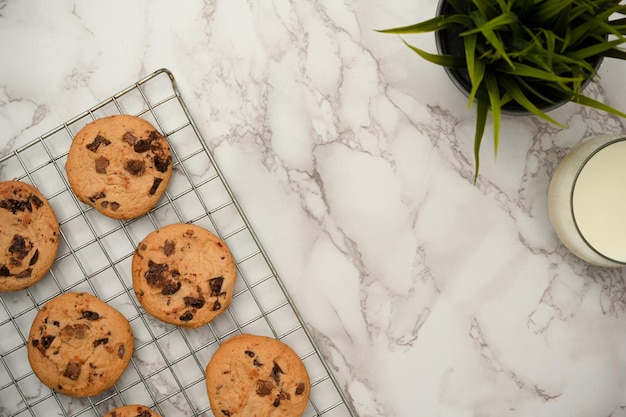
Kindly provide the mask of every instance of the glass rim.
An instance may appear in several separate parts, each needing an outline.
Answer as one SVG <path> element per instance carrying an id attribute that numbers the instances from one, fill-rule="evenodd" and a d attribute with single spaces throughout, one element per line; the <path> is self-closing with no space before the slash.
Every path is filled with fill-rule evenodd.
<path id="1" fill-rule="evenodd" d="M 626 134 L 612 139 L 594 149 L 584 160 L 577 170 L 571 187 L 569 199 L 570 201 L 569 207 L 572 220 L 578 234 L 583 241 L 592 251 L 606 260 L 622 265 L 626 266 L 626 254 L 624 254 L 625 258 L 624 260 L 619 260 L 611 257 L 603 253 L 594 246 L 585 236 L 581 230 L 577 221 L 574 209 L 574 192 L 578 180 L 581 173 L 592 158 L 598 154 L 598 153 L 606 148 L 619 142 L 626 142 Z"/>

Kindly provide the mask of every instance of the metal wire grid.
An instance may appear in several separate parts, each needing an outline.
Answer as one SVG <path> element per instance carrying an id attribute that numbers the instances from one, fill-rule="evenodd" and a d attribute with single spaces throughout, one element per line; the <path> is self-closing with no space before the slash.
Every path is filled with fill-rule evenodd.
<path id="1" fill-rule="evenodd" d="M 259 241 L 201 137 L 179 92 L 172 72 L 161 69 L 21 148 L 0 159 L 0 180 L 16 179 L 31 183 L 41 190 L 55 210 L 61 229 L 61 241 L 55 262 L 48 276 L 27 290 L 0 296 L 0 417 L 29 416 L 100 416 L 113 407 L 128 404 L 144 403 L 164 416 L 212 416 L 205 387 L 204 370 L 211 356 L 225 338 L 240 333 L 252 333 L 274 337 L 288 344 L 300 355 L 311 377 L 311 397 L 304 416 L 346 417 L 356 416 L 316 346 Z M 173 154 L 173 175 L 164 196 L 149 214 L 130 221 L 118 221 L 107 218 L 77 200 L 69 190 L 64 165 L 73 136 L 87 123 L 97 118 L 120 113 L 138 115 L 150 121 L 168 138 Z M 226 241 L 236 260 L 238 271 L 238 280 L 230 308 L 210 324 L 199 329 L 188 330 L 159 322 L 142 309 L 133 292 L 130 265 L 135 246 L 151 231 L 174 222 L 194 223 L 209 229 Z M 27 336 L 34 316 L 47 301 L 66 291 L 85 291 L 94 294 L 124 314 L 130 322 L 135 338 L 135 349 L 130 365 L 113 388 L 98 396 L 76 399 L 57 394 L 40 383 L 30 368 L 27 358 Z"/>

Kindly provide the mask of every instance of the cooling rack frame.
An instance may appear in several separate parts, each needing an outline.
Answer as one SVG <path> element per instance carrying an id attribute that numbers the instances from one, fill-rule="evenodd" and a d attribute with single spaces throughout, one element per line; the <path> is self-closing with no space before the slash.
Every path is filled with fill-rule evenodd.
<path id="1" fill-rule="evenodd" d="M 172 72 L 163 67 L 38 138 L 0 158 L 0 180 L 15 179 L 33 184 L 44 194 L 56 212 L 61 230 L 61 243 L 53 266 L 47 276 L 29 289 L 13 293 L 0 293 L 0 417 L 47 416 L 100 416 L 113 407 L 137 403 L 147 405 L 165 417 L 176 415 L 195 416 L 213 416 L 206 394 L 203 370 L 215 349 L 230 336 L 241 333 L 261 334 L 279 339 L 290 345 L 302 359 L 311 377 L 311 397 L 304 417 L 353 417 L 357 415 L 325 360 L 249 221 L 206 144 L 183 99 Z M 172 222 L 194 223 L 207 228 L 227 242 L 237 262 L 238 279 L 231 307 L 210 324 L 194 330 L 188 330 L 160 322 L 145 312 L 133 294 L 130 263 L 136 245 L 149 232 Z M 92 120 L 114 114 L 132 114 L 148 119 L 169 140 L 173 155 L 173 176 L 163 197 L 149 213 L 136 219 L 121 221 L 106 218 L 90 207 L 77 200 L 70 190 L 64 167 L 71 140 L 81 127 Z M 31 370 L 26 357 L 28 331 L 35 314 L 50 299 L 67 291 L 84 291 L 94 294 L 123 313 L 131 324 L 135 337 L 135 350 L 128 368 L 114 387 L 97 396 L 76 399 L 60 395 L 41 384 Z"/>

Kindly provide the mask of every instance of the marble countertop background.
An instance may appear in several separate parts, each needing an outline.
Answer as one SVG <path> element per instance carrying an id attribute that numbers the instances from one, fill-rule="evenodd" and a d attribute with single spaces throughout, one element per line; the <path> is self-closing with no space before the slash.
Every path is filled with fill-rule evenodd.
<path id="1" fill-rule="evenodd" d="M 178 2 L 154 1 L 52 2 L 0 0 L 0 155 L 16 149 L 162 66 L 173 72 L 192 115 L 348 398 L 360 417 L 463 416 L 626 416 L 626 288 L 624 270 L 593 267 L 577 259 L 560 243 L 550 225 L 547 208 L 547 185 L 558 163 L 570 149 L 592 134 L 625 133 L 626 120 L 569 104 L 550 114 L 570 127 L 563 130 L 532 117 L 504 117 L 499 155 L 494 159 L 489 124 L 483 147 L 480 176 L 474 186 L 473 137 L 474 115 L 442 69 L 422 61 L 395 36 L 379 34 L 373 30 L 409 24 L 435 14 L 436 0 L 357 0 L 265 1 L 217 0 Z M 600 69 L 601 81 L 585 92 L 620 109 L 626 108 L 624 64 L 607 60 Z M 425 34 L 410 41 L 434 52 L 434 37 Z"/>

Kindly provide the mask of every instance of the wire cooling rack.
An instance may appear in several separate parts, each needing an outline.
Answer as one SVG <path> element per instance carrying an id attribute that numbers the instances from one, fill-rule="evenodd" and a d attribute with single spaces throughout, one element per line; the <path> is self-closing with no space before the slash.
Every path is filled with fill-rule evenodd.
<path id="1" fill-rule="evenodd" d="M 140 403 L 150 407 L 164 416 L 213 416 L 207 396 L 204 375 L 206 364 L 224 339 L 239 333 L 251 333 L 274 337 L 290 345 L 301 357 L 311 377 L 311 397 L 304 416 L 347 417 L 356 415 L 320 353 L 274 268 L 196 127 L 176 85 L 173 74 L 166 69 L 161 69 L 35 140 L 0 159 L 0 180 L 16 179 L 33 184 L 46 196 L 56 213 L 61 229 L 61 241 L 55 262 L 48 275 L 27 290 L 0 294 L 0 417 L 29 416 L 99 416 L 117 406 Z M 167 137 L 173 152 L 173 175 L 164 196 L 149 214 L 130 221 L 119 221 L 106 218 L 90 207 L 78 201 L 69 189 L 64 167 L 72 137 L 86 124 L 97 118 L 115 114 L 133 114 L 147 119 Z M 193 331 L 162 323 L 148 315 L 135 298 L 130 274 L 132 255 L 137 244 L 151 231 L 174 222 L 194 223 L 209 229 L 226 241 L 237 262 L 238 278 L 231 307 L 210 324 Z M 77 399 L 58 394 L 41 384 L 30 368 L 27 358 L 27 338 L 33 318 L 45 303 L 56 296 L 67 291 L 84 291 L 94 294 L 124 314 L 131 324 L 135 338 L 135 350 L 128 368 L 113 388 L 97 396 Z"/>

